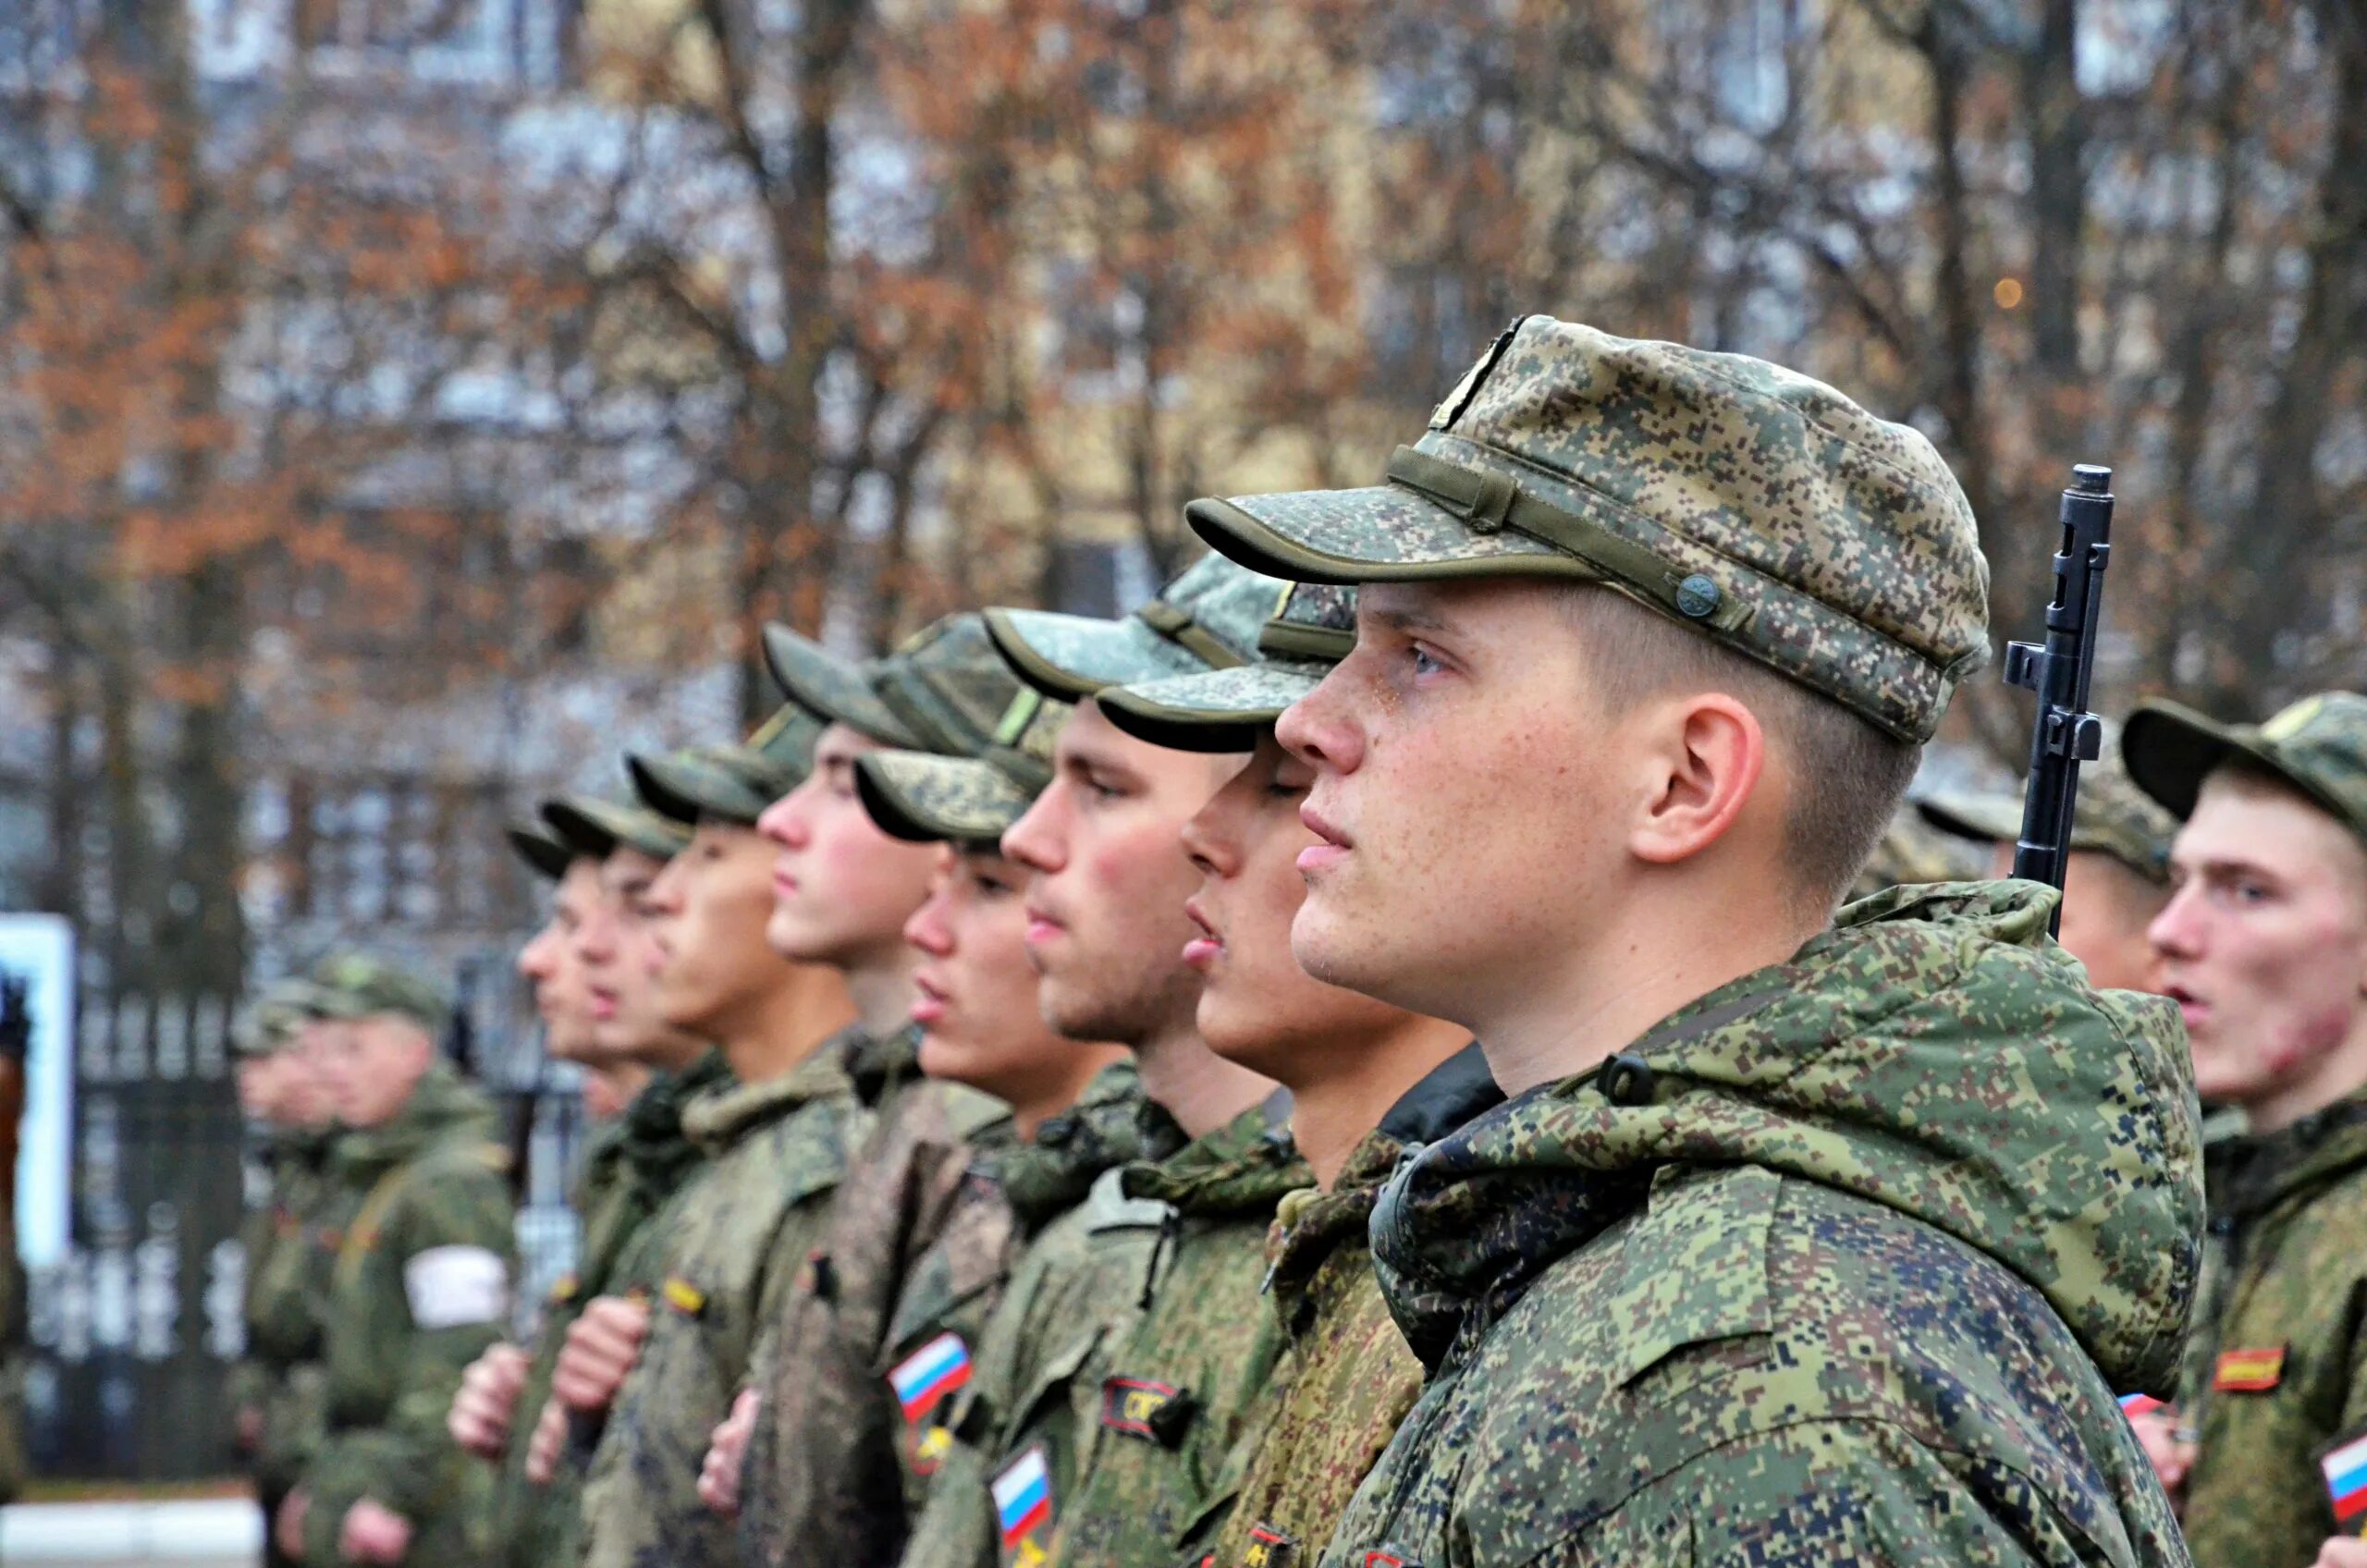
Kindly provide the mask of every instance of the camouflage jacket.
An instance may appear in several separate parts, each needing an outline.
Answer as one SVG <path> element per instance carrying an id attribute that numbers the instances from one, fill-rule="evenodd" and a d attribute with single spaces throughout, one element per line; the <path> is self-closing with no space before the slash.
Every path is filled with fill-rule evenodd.
<path id="1" fill-rule="evenodd" d="M 1419 1392 L 1424 1374 L 1388 1311 L 1367 1245 L 1367 1223 L 1382 1185 L 1404 1156 L 1458 1128 L 1502 1098 L 1476 1044 L 1450 1058 L 1404 1096 L 1351 1154 L 1330 1191 L 1304 1188 L 1285 1195 L 1267 1241 L 1267 1292 L 1289 1342 L 1288 1379 L 1277 1387 L 1273 1411 L 1206 1561 L 1215 1568 L 1304 1568 L 1318 1559 L 1352 1496 L 1389 1442 Z"/>
<path id="2" fill-rule="evenodd" d="M 1045 1122 L 1033 1144 L 1008 1153 L 1000 1171 L 1004 1195 L 1024 1241 L 994 1309 L 979 1330 L 966 1383 L 939 1411 L 944 1420 L 922 1439 L 938 1461 L 903 1558 L 903 1568 L 997 1568 L 1024 1539 L 1039 1562 L 1049 1530 L 1000 1541 L 991 1480 L 1031 1450 L 1045 1457 L 1050 1495 L 1064 1496 L 1073 1479 L 1078 1432 L 1095 1415 L 1105 1357 L 1138 1311 L 1142 1284 L 1167 1211 L 1163 1205 L 1127 1201 L 1120 1188 L 1122 1168 L 1138 1158 L 1171 1158 L 1186 1141 L 1163 1110 L 1144 1099 L 1131 1062 L 1105 1069 L 1068 1111 Z"/>
<path id="3" fill-rule="evenodd" d="M 1204 1536 L 1229 1500 L 1239 1456 L 1257 1435 L 1249 1423 L 1271 1408 L 1258 1397 L 1275 1375 L 1285 1343 L 1279 1327 L 1258 1298 L 1265 1273 L 1263 1241 L 1282 1196 L 1313 1182 L 1288 1136 L 1287 1096 L 1280 1094 L 1163 1162 L 1127 1168 L 1122 1187 L 1129 1200 L 1164 1204 L 1168 1210 L 1141 1289 L 1142 1314 L 1107 1358 L 1096 1412 L 1081 1426 L 1077 1479 L 1065 1506 L 1053 1498 L 1051 1559 L 1079 1568 L 1172 1568 L 1185 1541 Z"/>
<path id="4" fill-rule="evenodd" d="M 1010 1140 L 1010 1108 L 970 1088 L 918 1075 L 918 1031 L 909 1028 L 877 1041 L 852 1028 L 841 1037 L 858 1092 L 874 1109 L 873 1130 L 785 1308 L 772 1354 L 759 1382 L 765 1395 L 742 1472 L 742 1554 L 753 1562 L 893 1563 L 901 1552 L 909 1523 L 899 1449 L 906 1424 L 888 1374 L 892 1318 L 955 1218 L 963 1220 L 950 1251 L 938 1251 L 928 1271 L 940 1333 L 972 1334 L 1003 1268 L 1009 1220 L 993 1182 L 970 1179 L 976 1148 Z"/>
<path id="5" fill-rule="evenodd" d="M 2186 1484 L 2184 1525 L 2198 1568 L 2306 1568 L 2336 1525 L 2317 1457 L 2322 1451 L 2367 1434 L 2367 1095 L 2361 1095 L 2275 1133 L 2214 1146 L 2208 1160 L 2213 1211 L 2202 1288 L 2180 1380 L 2181 1405 L 2199 1431 L 2197 1459 Z"/>
<path id="6" fill-rule="evenodd" d="M 1352 1504 L 1323 1560 L 1331 1564 L 1727 1563 L 2183 1564 L 2170 1509 L 2110 1390 L 2166 1384 L 2193 1292 L 2202 1213 L 2196 1110 L 2181 1033 L 2162 999 L 2086 989 L 2081 970 L 2044 936 L 2053 894 L 2025 883 L 1905 888 L 1857 905 L 1794 956 L 1690 1002 L 1597 1071 L 1525 1094 L 1427 1150 L 1389 1182 L 1371 1222 L 1372 1248 L 1392 1311 L 1431 1375 L 1420 1400 Z"/>
<path id="7" fill-rule="evenodd" d="M 308 1496 L 306 1558 L 316 1564 L 335 1563 L 341 1520 L 355 1501 L 371 1498 L 413 1524 L 410 1562 L 437 1564 L 481 1551 L 492 1477 L 483 1465 L 465 1458 L 447 1431 L 446 1418 L 465 1366 L 508 1331 L 515 1262 L 514 1214 L 504 1152 L 495 1140 L 493 1109 L 482 1095 L 440 1064 L 423 1076 L 403 1109 L 384 1126 L 345 1133 L 337 1144 L 323 1243 L 334 1254 L 325 1317 L 325 1430 L 301 1480 Z"/>
<path id="8" fill-rule="evenodd" d="M 525 1459 L 569 1329 L 587 1302 L 610 1292 L 617 1268 L 640 1234 L 681 1184 L 702 1156 L 682 1129 L 683 1111 L 693 1098 L 729 1084 L 731 1074 L 719 1055 L 711 1051 L 682 1073 L 656 1076 L 620 1117 L 595 1132 L 572 1198 L 582 1224 L 576 1268 L 556 1282 L 546 1304 L 532 1363 L 516 1404 L 495 1509 L 496 1533 L 502 1560 L 513 1568 L 535 1568 L 571 1561 L 576 1552 L 583 1464 L 589 1459 L 589 1445 L 573 1447 L 548 1484 L 537 1487 L 524 1476 Z"/>
<path id="9" fill-rule="evenodd" d="M 705 1509 L 694 1490 L 711 1436 L 767 1349 L 794 1277 L 819 1239 L 830 1203 L 869 1124 L 840 1054 L 825 1047 L 777 1080 L 713 1090 L 684 1111 L 684 1130 L 707 1154 L 661 1219 L 664 1274 L 654 1298 L 648 1335 L 599 1438 L 583 1489 L 583 1560 L 602 1568 L 727 1564 L 735 1561 L 732 1525 Z"/>
<path id="10" fill-rule="evenodd" d="M 321 1365 L 322 1329 L 333 1251 L 321 1243 L 321 1222 L 333 1193 L 329 1172 L 334 1132 L 285 1130 L 274 1133 L 267 1157 L 272 1183 L 266 1204 L 250 1215 L 242 1231 L 247 1250 L 243 1309 L 248 1354 L 234 1374 L 233 1404 L 261 1412 L 263 1442 L 252 1457 L 253 1474 L 267 1493 L 292 1486 L 317 1445 L 322 1424 L 325 1371 Z"/>

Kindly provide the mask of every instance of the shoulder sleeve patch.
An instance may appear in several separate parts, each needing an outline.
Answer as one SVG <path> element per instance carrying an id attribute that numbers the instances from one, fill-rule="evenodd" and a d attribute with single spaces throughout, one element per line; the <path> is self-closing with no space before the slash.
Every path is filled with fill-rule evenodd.
<path id="1" fill-rule="evenodd" d="M 508 1268 L 500 1256 L 484 1246 L 454 1244 L 426 1248 L 411 1256 L 404 1266 L 405 1286 L 412 1318 L 419 1329 L 430 1330 L 498 1321 L 509 1310 Z"/>

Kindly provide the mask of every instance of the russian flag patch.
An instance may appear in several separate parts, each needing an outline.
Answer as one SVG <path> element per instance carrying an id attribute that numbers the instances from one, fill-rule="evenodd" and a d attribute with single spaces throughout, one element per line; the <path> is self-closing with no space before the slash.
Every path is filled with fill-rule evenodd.
<path id="1" fill-rule="evenodd" d="M 1052 1516 L 1052 1500 L 1044 1446 L 1039 1443 L 1029 1446 L 994 1476 L 991 1486 L 1002 1546 L 1008 1550 L 1049 1523 Z"/>
<path id="2" fill-rule="evenodd" d="M 2337 1526 L 2348 1528 L 2367 1517 L 2367 1433 L 2342 1441 L 2321 1453 L 2319 1458 Z"/>
<path id="3" fill-rule="evenodd" d="M 928 1341 L 891 1368 L 888 1377 L 908 1425 L 918 1425 L 930 1412 L 970 1379 L 972 1366 L 968 1348 L 959 1334 L 947 1330 Z"/>
<path id="4" fill-rule="evenodd" d="M 2118 1403 L 2125 1415 L 2132 1418 L 2157 1411 L 2165 1407 L 2165 1401 L 2140 1392 L 2119 1396 Z"/>

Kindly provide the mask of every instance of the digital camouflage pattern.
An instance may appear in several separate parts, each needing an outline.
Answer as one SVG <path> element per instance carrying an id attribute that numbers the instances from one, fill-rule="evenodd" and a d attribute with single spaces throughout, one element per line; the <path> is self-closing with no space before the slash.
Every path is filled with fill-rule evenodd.
<path id="1" fill-rule="evenodd" d="M 619 802 L 588 795 L 569 795 L 545 800 L 540 808 L 541 816 L 553 834 L 575 854 L 604 859 L 620 843 L 663 861 L 670 858 L 687 845 L 690 832 L 681 823 L 660 815 L 635 802 Z"/>
<path id="2" fill-rule="evenodd" d="M 2178 825 L 2165 808 L 2140 791 L 2129 778 L 2116 747 L 2108 747 L 2099 759 L 2085 766 L 2079 777 L 2070 847 L 2073 851 L 2105 854 L 2147 881 L 2162 887 L 2167 885 L 2170 847 Z M 2020 837 L 2025 802 L 2020 793 L 1946 792 L 1917 802 L 1924 820 L 1939 829 L 1987 845 L 2012 844 Z"/>
<path id="3" fill-rule="evenodd" d="M 988 1486 L 997 1471 L 1033 1448 L 1046 1454 L 1055 1506 L 1073 1483 L 1082 1436 L 1096 1415 L 1109 1354 L 1140 1309 L 1142 1285 L 1162 1232 L 1165 1205 L 1128 1200 L 1120 1189 L 1121 1170 L 1134 1160 L 1171 1158 L 1187 1142 L 1164 1111 L 1143 1097 L 1135 1069 L 1129 1062 L 1103 1070 L 1070 1110 L 1047 1121 L 1034 1144 L 1011 1152 L 1000 1169 L 1005 1196 L 1024 1240 L 1023 1251 L 973 1348 L 971 1378 L 946 1407 L 932 1448 L 941 1455 L 902 1561 L 903 1568 L 996 1568 L 1004 1563 L 1042 1562 L 1049 1530 L 1006 1544 L 1000 1539 Z"/>
<path id="4" fill-rule="evenodd" d="M 711 1051 L 681 1073 L 658 1073 L 620 1117 L 595 1131 L 571 1205 L 582 1221 L 576 1268 L 555 1284 L 546 1302 L 528 1373 L 515 1407 L 495 1510 L 498 1550 L 510 1568 L 536 1568 L 572 1562 L 579 1551 L 583 1478 L 588 1450 L 571 1449 L 548 1483 L 538 1486 L 525 1478 L 525 1463 L 533 1430 L 550 1396 L 552 1378 L 570 1328 L 591 1300 L 636 1289 L 654 1296 L 658 1280 L 619 1276 L 703 1155 L 683 1129 L 682 1117 L 692 1100 L 727 1086 L 732 1078 L 719 1053 Z"/>
<path id="5" fill-rule="evenodd" d="M 980 1145 L 1009 1140 L 1010 1110 L 1002 1102 L 963 1085 L 926 1078 L 918 1070 L 918 1029 L 907 1027 L 876 1039 L 852 1031 L 847 1044 L 856 1092 L 873 1111 L 874 1125 L 781 1310 L 775 1344 L 758 1385 L 764 1396 L 744 1463 L 741 1533 L 743 1553 L 755 1562 L 893 1562 L 907 1531 L 904 1479 L 899 1458 L 902 1422 L 886 1374 L 891 1322 L 918 1269 L 957 1214 L 966 1214 L 968 1244 L 959 1259 L 961 1279 L 942 1281 L 952 1294 L 939 1304 L 948 1326 L 973 1322 L 963 1303 L 992 1291 L 1000 1275 L 1003 1228 L 988 1209 L 1000 1209 L 999 1195 L 970 1194 L 967 1177 Z"/>
<path id="6" fill-rule="evenodd" d="M 2197 1568 L 2308 1568 L 2336 1525 L 2316 1457 L 2323 1450 L 2367 1431 L 2367 1094 L 2361 1094 L 2271 1135 L 2226 1139 L 2206 1151 L 2212 1217 L 2201 1292 L 2179 1381 L 2179 1405 L 2198 1432 L 2197 1457 L 2185 1486 L 2184 1525 Z"/>
<path id="7" fill-rule="evenodd" d="M 795 704 L 784 705 L 740 743 L 686 748 L 660 757 L 629 753 L 626 763 L 637 798 L 654 813 L 687 827 L 705 818 L 753 828 L 766 810 L 811 775 L 815 746 L 825 725 L 819 718 Z"/>
<path id="8" fill-rule="evenodd" d="M 1122 1179 L 1127 1199 L 1166 1205 L 1162 1233 L 1140 1286 L 1141 1313 L 1105 1359 L 1097 1412 L 1080 1424 L 1076 1479 L 1065 1503 L 1056 1497 L 1051 1561 L 1076 1568 L 1172 1568 L 1186 1543 L 1211 1535 L 1232 1496 L 1242 1458 L 1260 1434 L 1253 1422 L 1271 1412 L 1261 1396 L 1275 1375 L 1285 1346 L 1281 1329 L 1261 1303 L 1265 1234 L 1284 1194 L 1312 1185 L 1312 1175 L 1289 1139 L 1286 1096 L 1278 1095 L 1160 1163 L 1130 1165 Z"/>
<path id="9" fill-rule="evenodd" d="M 1362 1566 L 1375 1549 L 1426 1564 L 1925 1562 L 1961 1564 L 2183 1563 L 2175 1520 L 2112 1390 L 2167 1390 L 2194 1288 L 2202 1213 L 2196 1109 L 2177 1013 L 2163 998 L 2086 989 L 2079 968 L 2045 937 L 2052 890 L 2007 882 L 1903 888 L 1855 906 L 1793 957 L 1699 998 L 1595 1072 L 1524 1095 L 1430 1147 L 1391 1180 L 1371 1222 L 1376 1262 L 1394 1315 L 1432 1374 L 1421 1400 L 1354 1502 L 1324 1562 Z"/>
<path id="10" fill-rule="evenodd" d="M 1280 613 L 1260 630 L 1256 662 L 1243 666 L 1135 682 L 1105 691 L 1098 699 L 1103 712 L 1121 729 L 1153 744 L 1171 749 L 1213 753 L 1250 751 L 1287 707 L 1311 692 L 1333 666 L 1354 649 L 1356 589 L 1338 584 L 1301 583 L 1292 587 Z"/>
<path id="11" fill-rule="evenodd" d="M 998 608 L 985 611 L 986 624 L 1003 657 L 1023 679 L 1052 697 L 1075 703 L 1107 687 L 1243 666 L 1255 658 L 1262 628 L 1282 610 L 1289 585 L 1210 555 L 1184 570 L 1155 598 L 1127 616 L 1115 620 L 1033 609 Z"/>
<path id="12" fill-rule="evenodd" d="M 1053 744 L 1073 708 L 1028 688 L 1013 694 L 988 743 L 975 755 L 952 756 L 904 750 L 882 750 L 865 753 L 855 762 L 859 793 L 870 815 L 885 833 L 912 841 L 992 844 L 1021 817 L 1051 778 Z"/>
<path id="13" fill-rule="evenodd" d="M 314 1564 L 337 1563 L 337 1538 L 351 1505 L 370 1498 L 411 1522 L 414 1531 L 407 1562 L 433 1565 L 481 1556 L 493 1476 L 485 1466 L 464 1455 L 447 1432 L 446 1418 L 465 1367 L 507 1332 L 509 1281 L 516 1278 L 513 1210 L 505 1154 L 494 1140 L 495 1112 L 485 1097 L 440 1062 L 423 1074 L 402 1109 L 382 1126 L 344 1133 L 336 1145 L 323 1243 L 333 1254 L 324 1320 L 325 1429 L 300 1482 L 308 1496 L 304 1557 Z M 466 1259 L 466 1289 L 452 1290 L 448 1264 Z"/>
<path id="14" fill-rule="evenodd" d="M 1956 684 L 1987 660 L 1987 571 L 1969 504 L 1932 442 L 1912 428 L 1878 420 L 1832 387 L 1758 359 L 1613 337 L 1581 325 L 1529 315 L 1506 332 L 1440 406 L 1417 446 L 1398 448 L 1380 486 L 1192 502 L 1186 516 L 1204 539 L 1256 570 L 1294 578 L 1348 582 L 1517 575 L 1600 582 L 1786 675 L 1911 743 L 1930 740 Z"/>
<path id="15" fill-rule="evenodd" d="M 276 1499 L 297 1482 L 317 1446 L 325 1415 L 325 1370 L 322 1363 L 322 1338 L 334 1249 L 324 1243 L 322 1231 L 331 1197 L 331 1158 L 337 1135 L 333 1129 L 275 1129 L 264 1158 L 270 1179 L 268 1201 L 249 1215 L 242 1230 L 247 1270 L 243 1304 L 247 1354 L 235 1372 L 233 1407 L 251 1407 L 261 1415 L 263 1437 L 251 1463 L 261 1497 Z"/>
<path id="16" fill-rule="evenodd" d="M 885 657 L 859 664 L 832 654 L 819 643 L 778 624 L 766 628 L 766 649 L 774 675 L 794 703 L 889 746 L 951 755 L 975 755 L 989 742 L 1014 691 L 1014 682 L 992 647 L 978 612 L 950 615 L 924 629 Z"/>
<path id="17" fill-rule="evenodd" d="M 2303 697 L 2260 725 L 2224 724 L 2169 702 L 2140 703 L 2126 724 L 2122 741 L 2128 767 L 2139 787 L 2182 820 L 2191 815 L 2203 778 L 2215 767 L 2235 760 L 2286 780 L 2363 837 L 2367 837 L 2367 696 L 2337 691 Z"/>
<path id="18" fill-rule="evenodd" d="M 830 1204 L 869 1127 L 840 1042 L 831 1040 L 778 1079 L 710 1090 L 683 1111 L 683 1131 L 705 1156 L 659 1219 L 663 1277 L 652 1297 L 649 1332 L 597 1442 L 583 1489 L 583 1556 L 595 1568 L 730 1564 L 736 1560 L 733 1526 L 706 1509 L 694 1489 L 715 1427 L 766 1359 L 793 1280 L 821 1237 Z"/>
<path id="19" fill-rule="evenodd" d="M 1305 1568 L 1318 1561 L 1359 1484 L 1387 1446 L 1420 1391 L 1424 1369 L 1405 1344 L 1380 1289 L 1367 1243 L 1367 1223 L 1382 1186 L 1401 1159 L 1503 1099 L 1476 1044 L 1451 1058 L 1414 1088 L 1351 1153 L 1330 1191 L 1303 1188 L 1283 1196 L 1267 1242 L 1267 1294 L 1288 1341 L 1287 1378 L 1272 1390 L 1272 1410 L 1225 1522 L 1205 1558 L 1215 1568 Z"/>

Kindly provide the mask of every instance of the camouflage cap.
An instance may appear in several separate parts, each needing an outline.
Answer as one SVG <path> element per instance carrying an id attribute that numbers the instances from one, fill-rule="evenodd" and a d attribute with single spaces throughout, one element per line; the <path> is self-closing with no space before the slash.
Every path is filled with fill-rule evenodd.
<path id="1" fill-rule="evenodd" d="M 1155 745 L 1186 751 L 1223 753 L 1250 751 L 1287 707 L 1309 692 L 1355 645 L 1355 588 L 1338 584 L 1301 583 L 1290 589 L 1280 612 L 1260 630 L 1257 660 L 1235 668 L 1164 678 L 1105 690 L 1097 698 L 1104 714 L 1120 729 Z"/>
<path id="2" fill-rule="evenodd" d="M 2182 820 L 2192 814 L 2204 778 L 2224 764 L 2239 759 L 2295 787 L 2363 838 L 2367 838 L 2367 695 L 2333 691 L 2303 698 L 2260 725 L 2224 724 L 2175 704 L 2154 701 L 2139 704 L 2124 727 L 2123 748 L 2129 772 L 2140 788 Z"/>
<path id="3" fill-rule="evenodd" d="M 2139 790 L 2119 764 L 2116 752 L 2108 750 L 2102 760 L 2081 769 L 2073 823 L 2072 850 L 2107 854 L 2150 883 L 2167 885 L 2169 847 L 2177 825 L 2168 813 Z M 1916 802 L 1924 820 L 1943 831 L 1991 845 L 2018 841 L 2025 805 L 2019 793 L 1942 792 Z"/>
<path id="4" fill-rule="evenodd" d="M 383 959 L 360 952 L 331 955 L 315 966 L 309 978 L 319 998 L 319 1012 L 324 1016 L 350 1020 L 386 1015 L 404 1017 L 416 1023 L 433 1036 L 440 1038 L 450 1020 L 450 1005 L 444 993 L 419 976 Z"/>
<path id="5" fill-rule="evenodd" d="M 504 827 L 506 839 L 516 854 L 537 875 L 554 882 L 563 877 L 578 852 L 545 826 L 536 822 L 514 822 Z"/>
<path id="6" fill-rule="evenodd" d="M 858 663 L 839 657 L 812 640 L 777 625 L 766 628 L 766 647 L 773 671 L 791 698 L 827 720 L 840 722 L 887 745 L 951 755 L 966 755 L 987 741 L 1017 687 L 995 651 L 978 612 L 963 612 L 938 619 L 882 658 Z"/>
<path id="7" fill-rule="evenodd" d="M 567 795 L 546 800 L 539 810 L 542 817 L 557 838 L 577 853 L 605 859 L 619 843 L 661 860 L 669 859 L 688 844 L 688 834 L 679 822 L 660 815 L 635 802 L 619 802 L 589 795 Z"/>
<path id="8" fill-rule="evenodd" d="M 905 840 L 990 844 L 1023 815 L 1051 778 L 1052 745 L 1073 708 L 1028 688 L 1015 693 L 992 739 L 975 756 L 957 757 L 900 750 L 868 752 L 856 760 L 858 792 L 870 815 L 884 832 Z"/>
<path id="9" fill-rule="evenodd" d="M 325 998 L 316 986 L 304 980 L 289 976 L 269 984 L 233 1023 L 230 1037 L 233 1053 L 240 1059 L 258 1059 L 269 1056 L 291 1045 L 305 1023 L 325 1015 Z"/>
<path id="10" fill-rule="evenodd" d="M 1186 518 L 1208 542 L 1257 570 L 1313 581 L 1353 582 L 1520 575 L 1600 582 L 1822 693 L 1901 740 L 1919 744 L 1932 736 L 1957 683 L 1986 660 L 1987 569 L 1968 500 L 1932 443 L 1914 429 L 1876 419 L 1832 387 L 1756 359 L 1611 337 L 1584 325 L 1530 315 L 1507 331 L 1440 406 L 1416 446 L 1399 447 L 1378 487 L 1192 501 Z"/>
<path id="11" fill-rule="evenodd" d="M 811 775 L 815 743 L 825 726 L 821 720 L 796 704 L 785 704 L 741 743 L 684 748 L 660 757 L 633 753 L 627 757 L 628 769 L 641 802 L 661 816 L 687 826 L 709 818 L 753 827 L 764 812 Z"/>
<path id="12" fill-rule="evenodd" d="M 1157 597 L 1128 615 L 1114 620 L 1039 610 L 1000 608 L 985 612 L 995 643 L 1022 678 L 1051 696 L 1073 702 L 1097 695 L 1104 687 L 1243 666 L 1255 656 L 1259 631 L 1281 609 L 1289 585 L 1211 555 L 1184 571 Z"/>

